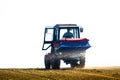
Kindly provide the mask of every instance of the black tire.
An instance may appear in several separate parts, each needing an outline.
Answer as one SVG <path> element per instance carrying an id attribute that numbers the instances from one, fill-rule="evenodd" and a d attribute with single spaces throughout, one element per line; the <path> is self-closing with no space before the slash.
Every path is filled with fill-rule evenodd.
<path id="1" fill-rule="evenodd" d="M 60 59 L 58 59 L 56 63 L 56 69 L 60 69 Z"/>
<path id="2" fill-rule="evenodd" d="M 84 68 L 85 66 L 85 57 L 80 57 L 80 64 L 78 65 L 80 68 Z"/>
<path id="3" fill-rule="evenodd" d="M 60 69 L 60 59 L 56 58 L 53 58 L 51 62 L 52 68 L 53 69 Z"/>
<path id="4" fill-rule="evenodd" d="M 45 55 L 44 59 L 45 67 L 46 69 L 50 69 L 50 55 L 48 54 L 46 55 Z"/>

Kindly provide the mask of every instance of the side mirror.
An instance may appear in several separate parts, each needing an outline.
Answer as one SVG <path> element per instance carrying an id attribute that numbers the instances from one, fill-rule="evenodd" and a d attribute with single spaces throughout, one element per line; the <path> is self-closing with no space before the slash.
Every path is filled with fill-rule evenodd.
<path id="1" fill-rule="evenodd" d="M 80 32 L 83 32 L 83 27 L 80 27 Z"/>

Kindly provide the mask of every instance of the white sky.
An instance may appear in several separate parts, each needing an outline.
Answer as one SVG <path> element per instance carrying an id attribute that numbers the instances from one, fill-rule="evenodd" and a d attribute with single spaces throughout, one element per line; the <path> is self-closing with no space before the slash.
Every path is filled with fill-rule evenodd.
<path id="1" fill-rule="evenodd" d="M 91 48 L 87 50 L 86 55 L 86 66 L 120 66 L 120 49 L 119 51 L 120 40 L 119 36 L 120 32 L 119 28 L 120 26 L 120 4 L 119 0 L 0 0 L 0 68 L 35 68 L 39 67 L 40 68 L 44 68 L 44 55 L 46 52 L 42 50 L 43 39 L 44 29 L 45 26 L 53 26 L 58 23 L 75 23 L 84 27 L 84 32 L 80 35 L 89 39 L 90 39 Z"/>

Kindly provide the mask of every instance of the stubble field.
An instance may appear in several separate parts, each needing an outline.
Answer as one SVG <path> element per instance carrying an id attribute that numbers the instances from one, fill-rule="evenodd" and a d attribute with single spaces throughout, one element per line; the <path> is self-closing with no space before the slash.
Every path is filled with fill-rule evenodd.
<path id="1" fill-rule="evenodd" d="M 69 69 L 52 70 L 48 70 L 36 68 L 34 69 L 35 68 L 27 69 L 0 69 L 0 80 L 120 80 L 120 67 L 104 67 L 100 68 L 96 67 L 98 68 L 86 68 L 82 69 L 78 68 L 71 69 L 67 68 Z"/>

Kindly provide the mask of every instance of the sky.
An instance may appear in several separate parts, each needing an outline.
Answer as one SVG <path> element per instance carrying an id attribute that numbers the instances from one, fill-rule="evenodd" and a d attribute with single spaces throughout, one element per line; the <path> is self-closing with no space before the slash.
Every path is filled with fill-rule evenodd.
<path id="1" fill-rule="evenodd" d="M 86 67 L 93 66 L 120 66 L 120 52 L 119 47 L 120 43 L 120 39 L 119 35 L 120 33 L 119 29 L 120 25 L 120 1 L 118 0 L 0 0 L 0 68 L 44 68 L 44 55 L 48 52 L 42 50 L 43 39 L 44 31 L 45 26 L 53 26 L 56 24 L 68 24 L 66 23 L 71 24 L 73 23 L 81 26 L 84 28 L 84 32 L 81 35 L 82 38 L 88 38 L 90 43 L 92 47 L 86 51 Z M 62 61 L 61 66 L 61 67 L 65 66 L 65 65 Z"/>

